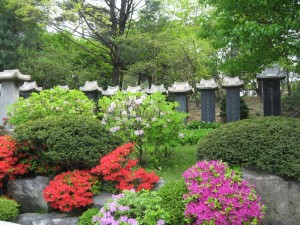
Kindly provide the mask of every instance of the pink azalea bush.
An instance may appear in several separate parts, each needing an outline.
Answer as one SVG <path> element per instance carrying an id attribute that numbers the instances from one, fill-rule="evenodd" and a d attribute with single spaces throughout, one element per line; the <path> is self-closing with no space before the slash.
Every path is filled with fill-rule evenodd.
<path id="1" fill-rule="evenodd" d="M 188 194 L 184 196 L 186 203 L 185 216 L 186 216 L 188 224 L 199 225 L 223 225 L 227 224 L 234 225 L 247 225 L 258 224 L 262 220 L 264 212 L 264 207 L 260 201 L 260 197 L 255 192 L 254 187 L 244 180 L 224 163 L 219 161 L 201 161 L 196 164 L 184 172 L 183 176 L 185 180 L 188 190 Z"/>

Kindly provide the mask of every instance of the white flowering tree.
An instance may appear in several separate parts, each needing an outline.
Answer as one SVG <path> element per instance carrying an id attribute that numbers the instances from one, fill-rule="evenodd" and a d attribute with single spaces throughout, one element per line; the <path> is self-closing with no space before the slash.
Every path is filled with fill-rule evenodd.
<path id="1" fill-rule="evenodd" d="M 102 119 L 102 124 L 106 125 L 111 132 L 116 132 L 126 140 L 135 143 L 138 151 L 138 156 L 140 163 L 144 164 L 148 162 L 157 163 L 161 158 L 169 156 L 174 148 L 179 144 L 179 139 L 181 136 L 180 131 L 184 125 L 184 119 L 186 118 L 187 114 L 175 111 L 175 107 L 179 106 L 177 102 L 170 102 L 166 100 L 166 96 L 160 93 L 155 93 L 151 95 L 148 95 L 144 93 L 128 93 L 121 92 L 111 97 L 104 97 L 99 100 L 99 115 Z"/>

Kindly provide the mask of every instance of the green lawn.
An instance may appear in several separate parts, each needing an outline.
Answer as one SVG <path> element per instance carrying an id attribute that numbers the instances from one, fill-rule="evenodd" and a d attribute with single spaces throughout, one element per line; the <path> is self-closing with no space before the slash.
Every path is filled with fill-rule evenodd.
<path id="1" fill-rule="evenodd" d="M 196 145 L 191 145 L 193 146 L 178 146 L 170 157 L 164 161 L 158 170 L 156 170 L 158 176 L 159 175 L 163 180 L 168 181 L 177 180 L 182 178 L 182 173 L 190 167 L 196 163 Z"/>

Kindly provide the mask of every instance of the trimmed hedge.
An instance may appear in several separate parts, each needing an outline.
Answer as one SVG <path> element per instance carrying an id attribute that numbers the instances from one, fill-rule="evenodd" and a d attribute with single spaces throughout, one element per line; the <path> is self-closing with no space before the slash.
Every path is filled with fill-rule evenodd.
<path id="1" fill-rule="evenodd" d="M 31 145 L 30 151 L 33 151 L 33 155 L 37 155 L 43 160 L 51 165 L 64 167 L 62 169 L 88 169 L 96 166 L 100 158 L 113 150 L 122 144 L 122 139 L 109 131 L 101 124 L 99 120 L 82 116 L 73 116 L 71 117 L 59 117 L 39 119 L 22 124 L 15 128 L 13 136 L 19 142 L 24 142 L 28 141 Z"/>
<path id="2" fill-rule="evenodd" d="M 250 119 L 229 123 L 221 127 L 210 132 L 205 138 L 200 140 L 198 144 L 197 159 L 200 160 L 222 160 L 232 165 L 249 166 L 257 167 L 262 170 L 272 172 L 285 178 L 291 178 L 300 181 L 300 119 L 279 117 L 261 117 L 263 118 Z"/>

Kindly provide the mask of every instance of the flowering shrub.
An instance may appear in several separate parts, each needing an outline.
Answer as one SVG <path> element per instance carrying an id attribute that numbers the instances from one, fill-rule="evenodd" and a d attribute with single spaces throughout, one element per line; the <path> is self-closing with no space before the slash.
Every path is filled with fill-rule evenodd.
<path id="1" fill-rule="evenodd" d="M 189 224 L 198 225 L 202 224 L 217 225 L 229 224 L 234 225 L 243 225 L 257 224 L 262 220 L 264 207 L 260 202 L 260 197 L 256 195 L 254 188 L 246 181 L 241 179 L 241 177 L 228 167 L 228 165 L 219 161 L 202 161 L 185 171 L 183 175 L 187 185 L 188 190 L 188 194 L 184 196 L 187 203 L 185 213 L 185 215 Z"/>
<path id="2" fill-rule="evenodd" d="M 9 120 L 8 118 L 8 123 L 16 125 L 19 125 L 26 122 L 40 118 L 50 117 L 55 116 L 65 116 L 84 115 L 90 117 L 94 117 L 93 111 L 95 107 L 94 103 L 86 97 L 84 93 L 80 91 L 76 90 L 68 90 L 57 87 L 48 90 L 44 90 L 39 93 L 33 93 L 26 99 L 21 98 L 15 103 L 9 107 L 8 112 Z"/>
<path id="3" fill-rule="evenodd" d="M 20 153 L 19 155 L 17 151 L 16 142 L 11 138 L 13 137 L 5 136 L 0 136 L 0 188 L 3 184 L 3 179 L 7 178 L 10 179 L 14 179 L 15 176 L 27 173 L 28 171 L 29 164 L 23 163 L 22 164 L 19 160 L 22 156 Z"/>
<path id="4" fill-rule="evenodd" d="M 102 118 L 102 123 L 106 125 L 111 132 L 115 132 L 122 136 L 129 141 L 135 143 L 139 153 L 138 158 L 142 164 L 148 160 L 157 161 L 161 158 L 169 155 L 174 147 L 178 145 L 179 141 L 178 138 L 179 132 L 184 125 L 185 113 L 181 113 L 174 110 L 178 103 L 176 102 L 167 102 L 165 96 L 160 93 L 155 93 L 151 95 L 147 95 L 143 93 L 126 93 L 120 92 L 111 98 L 104 97 L 99 100 L 99 114 Z"/>
<path id="5" fill-rule="evenodd" d="M 75 171 L 70 171 L 57 175 L 49 184 L 43 191 L 44 199 L 51 204 L 50 206 L 63 212 L 68 212 L 75 208 L 88 205 L 92 203 L 92 196 L 96 192 L 92 190 L 97 190 L 98 183 L 96 178 L 92 176 L 89 172 L 81 170 L 73 170 Z"/>
<path id="6" fill-rule="evenodd" d="M 121 194 L 117 195 L 113 195 L 113 200 L 105 205 L 100 211 L 99 214 L 93 217 L 93 221 L 95 225 L 129 224 L 130 225 L 162 225 L 166 224 L 169 220 L 169 215 L 162 209 L 160 205 L 162 200 L 156 192 L 151 192 L 145 190 L 137 193 L 133 191 L 125 191 Z"/>
<path id="7" fill-rule="evenodd" d="M 158 182 L 159 178 L 154 172 L 147 172 L 142 168 L 137 166 L 138 160 L 130 158 L 130 154 L 134 151 L 134 144 L 128 143 L 118 148 L 100 159 L 100 164 L 97 166 L 91 169 L 91 172 L 98 175 L 102 175 L 104 180 L 114 182 L 116 183 L 116 188 L 120 190 L 127 190 L 134 189 L 138 191 L 142 189 L 146 189 L 151 190 L 154 186 L 154 184 Z"/>

